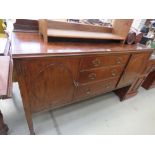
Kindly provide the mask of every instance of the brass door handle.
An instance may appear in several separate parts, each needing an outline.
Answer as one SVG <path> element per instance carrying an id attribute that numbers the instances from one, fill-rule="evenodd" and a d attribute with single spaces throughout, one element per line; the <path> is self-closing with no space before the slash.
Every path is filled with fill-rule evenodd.
<path id="1" fill-rule="evenodd" d="M 116 58 L 116 63 L 119 64 L 121 64 L 121 58 L 119 57 Z"/>
<path id="2" fill-rule="evenodd" d="M 95 58 L 92 62 L 95 67 L 99 66 L 101 63 L 101 61 L 100 60 L 96 58 L 96 60 Z"/>
<path id="3" fill-rule="evenodd" d="M 116 70 L 112 70 L 111 73 L 112 76 L 115 77 L 117 75 Z"/>
<path id="4" fill-rule="evenodd" d="M 78 87 L 79 85 L 79 83 L 75 81 L 73 82 L 75 87 Z"/>
<path id="5" fill-rule="evenodd" d="M 91 92 L 92 91 L 88 88 L 86 91 L 86 93 L 88 96 Z"/>
<path id="6" fill-rule="evenodd" d="M 88 78 L 92 80 L 96 79 L 96 74 L 94 73 L 90 73 L 88 76 Z"/>
<path id="7" fill-rule="evenodd" d="M 105 88 L 108 88 L 106 89 L 110 88 L 110 83 L 109 83 L 105 85 Z"/>

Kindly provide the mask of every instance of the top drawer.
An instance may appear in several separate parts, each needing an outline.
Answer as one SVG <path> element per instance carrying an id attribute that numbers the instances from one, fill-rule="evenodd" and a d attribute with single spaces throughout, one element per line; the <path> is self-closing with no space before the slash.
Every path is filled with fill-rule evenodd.
<path id="1" fill-rule="evenodd" d="M 129 57 L 129 55 L 127 54 L 114 54 L 116 55 L 111 55 L 95 56 L 91 56 L 82 58 L 82 60 L 80 68 L 82 70 L 86 70 L 88 69 L 101 67 L 105 66 L 120 65 L 121 65 L 126 63 Z"/>

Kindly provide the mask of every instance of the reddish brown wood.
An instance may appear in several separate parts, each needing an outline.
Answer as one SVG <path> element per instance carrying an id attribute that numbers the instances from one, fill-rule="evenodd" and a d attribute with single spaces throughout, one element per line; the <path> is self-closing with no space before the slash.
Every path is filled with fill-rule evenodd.
<path id="1" fill-rule="evenodd" d="M 146 65 L 148 60 L 150 56 L 150 53 L 140 53 L 142 54 L 137 54 L 131 55 L 131 57 L 128 63 L 126 68 L 125 69 L 123 74 L 117 86 L 117 88 L 122 88 L 120 87 L 131 85 L 137 78 L 138 77 L 145 71 Z"/>
<path id="2" fill-rule="evenodd" d="M 94 56 L 88 57 L 88 56 L 83 58 L 81 62 L 81 70 L 85 70 L 93 68 L 106 67 L 113 65 L 122 65 L 126 64 L 127 61 L 129 57 L 129 54 L 112 54 L 114 55 L 110 55 Z"/>
<path id="3" fill-rule="evenodd" d="M 113 79 L 108 80 L 110 79 L 107 80 L 96 82 L 85 84 L 80 84 L 78 87 L 77 94 L 76 92 L 75 98 L 79 99 L 80 98 L 90 97 L 93 96 L 101 94 L 107 92 L 114 90 L 116 87 L 117 81 L 120 79 L 118 78 L 111 78 Z"/>
<path id="4" fill-rule="evenodd" d="M 147 61 L 153 50 L 141 45 L 124 45 L 117 43 L 110 44 L 82 42 L 53 42 L 46 44 L 40 38 L 38 34 L 22 33 L 13 33 L 12 47 L 13 57 L 16 73 L 16 77 L 20 87 L 26 117 L 31 134 L 34 134 L 32 118 L 33 113 L 56 108 L 66 105 L 107 92 L 115 90 L 120 99 L 124 100 L 136 94 L 138 89 L 142 82 Z"/>
<path id="5" fill-rule="evenodd" d="M 101 81 L 107 79 L 116 77 L 120 77 L 120 75 L 121 75 L 124 68 L 124 66 L 119 66 L 120 65 L 116 66 L 112 66 L 111 68 L 111 66 L 100 69 L 95 69 L 91 70 L 83 71 L 80 72 L 79 82 L 81 83 L 85 83 L 97 81 Z"/>
<path id="6" fill-rule="evenodd" d="M 17 33 L 13 33 L 12 38 L 12 48 L 13 58 L 39 57 L 56 56 L 81 55 L 79 56 L 86 55 L 91 56 L 93 53 L 93 56 L 102 56 L 103 54 L 107 55 L 108 54 L 118 54 L 143 53 L 152 52 L 152 49 L 140 44 L 128 45 L 117 43 L 98 43 L 94 42 L 94 43 L 83 40 L 81 41 L 83 42 L 51 42 L 47 44 L 46 45 L 40 37 L 39 37 L 38 33 L 23 33 L 19 32 Z"/>
<path id="7" fill-rule="evenodd" d="M 39 27 L 38 20 L 24 19 L 16 19 L 16 21 L 14 25 L 14 30 L 17 31 L 39 31 Z"/>
<path id="8" fill-rule="evenodd" d="M 138 77 L 133 81 L 131 85 L 118 89 L 114 91 L 119 97 L 121 101 L 125 100 L 134 96 L 138 93 L 138 90 L 140 86 L 141 86 L 144 81 L 146 77 L 146 75 L 141 75 L 143 76 Z"/>

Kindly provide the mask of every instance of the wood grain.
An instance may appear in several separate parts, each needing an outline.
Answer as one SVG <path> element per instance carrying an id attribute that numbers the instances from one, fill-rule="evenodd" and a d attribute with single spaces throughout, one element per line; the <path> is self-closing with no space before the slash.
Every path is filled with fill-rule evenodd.
<path id="1" fill-rule="evenodd" d="M 124 40 L 124 37 L 121 36 L 116 34 L 108 33 L 107 33 L 91 32 L 70 30 L 63 30 L 59 29 L 61 30 L 55 29 L 48 29 L 47 31 L 47 35 L 50 37 L 57 37 L 72 38 L 83 38 L 98 39 L 116 40 Z"/>
<path id="2" fill-rule="evenodd" d="M 48 41 L 48 37 L 57 37 L 76 38 L 85 38 L 96 39 L 115 40 L 125 40 L 126 38 L 130 28 L 133 20 L 127 19 L 115 19 L 112 27 L 106 27 L 90 25 L 78 23 L 70 23 L 59 21 L 49 20 L 45 19 L 41 19 L 40 21 L 39 19 L 39 31 L 40 33 L 43 37 L 45 42 L 47 43 Z"/>
<path id="3" fill-rule="evenodd" d="M 13 35 L 12 46 L 13 60 L 17 76 L 16 77 L 19 84 L 23 102 L 25 113 L 31 135 L 35 133 L 34 130 L 32 118 L 32 114 L 34 113 L 57 108 L 64 106 L 111 91 L 116 91 L 117 95 L 123 100 L 131 97 L 135 95 L 143 79 L 144 73 L 148 62 L 147 62 L 153 50 L 151 49 L 139 44 L 135 45 L 123 45 L 119 43 L 106 43 L 72 42 L 58 42 L 46 43 L 40 38 L 38 34 L 26 33 L 14 33 Z"/>

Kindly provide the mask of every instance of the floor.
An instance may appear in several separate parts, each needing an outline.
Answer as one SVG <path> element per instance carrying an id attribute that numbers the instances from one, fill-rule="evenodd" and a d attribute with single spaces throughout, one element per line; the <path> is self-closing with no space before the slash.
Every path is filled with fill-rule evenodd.
<path id="1" fill-rule="evenodd" d="M 73 135 L 83 135 L 111 134 L 155 134 L 155 89 L 147 91 L 141 88 L 137 96 L 127 100 L 121 103 L 118 98 L 115 94 L 111 92 L 95 98 L 75 104 L 47 112 L 40 113 L 33 116 L 35 131 L 37 135 Z M 0 108 L 4 116 L 5 121 L 8 125 L 10 130 L 9 131 L 9 135 L 25 135 L 29 134 L 29 132 L 24 114 L 19 88 L 17 83 L 14 83 L 13 88 L 13 99 L 5 100 L 3 104 L 0 104 Z"/>

